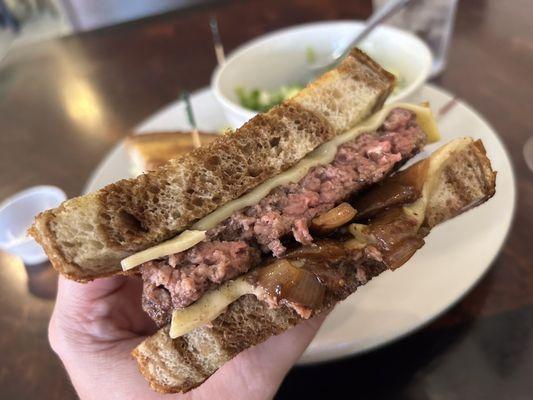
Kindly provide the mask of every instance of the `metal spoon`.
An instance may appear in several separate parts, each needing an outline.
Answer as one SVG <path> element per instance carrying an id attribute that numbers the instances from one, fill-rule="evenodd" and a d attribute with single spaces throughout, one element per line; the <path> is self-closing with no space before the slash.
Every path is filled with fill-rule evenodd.
<path id="1" fill-rule="evenodd" d="M 325 59 L 311 63 L 307 65 L 309 72 L 316 76 L 334 67 L 359 43 L 378 25 L 383 21 L 393 15 L 400 10 L 412 0 L 391 0 L 380 8 L 367 19 L 364 29 L 359 33 L 355 37 L 346 47 L 340 47 L 334 51 Z"/>

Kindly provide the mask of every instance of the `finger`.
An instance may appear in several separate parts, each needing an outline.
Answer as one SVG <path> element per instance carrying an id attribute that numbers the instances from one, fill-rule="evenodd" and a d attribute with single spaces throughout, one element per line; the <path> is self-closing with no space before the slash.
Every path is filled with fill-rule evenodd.
<path id="1" fill-rule="evenodd" d="M 104 352 L 94 352 L 81 357 L 76 354 L 70 359 L 63 359 L 79 398 L 88 400 L 115 399 L 174 400 L 181 399 L 180 396 L 161 395 L 152 390 L 147 382 L 140 373 L 136 363 L 132 358 L 130 353 L 144 338 L 136 338 L 129 340 L 123 341 L 112 349 Z"/>
<path id="2" fill-rule="evenodd" d="M 157 327 L 153 320 L 146 314 L 142 307 L 142 280 L 137 277 L 129 277 L 113 300 L 115 304 L 114 311 L 116 312 L 123 313 L 129 324 L 128 329 L 140 335 L 151 335 L 157 331 Z"/>
<path id="3" fill-rule="evenodd" d="M 116 293 L 122 286 L 124 282 L 122 277 L 116 277 L 103 279 L 87 283 L 81 283 L 69 280 L 61 276 L 58 279 L 58 287 L 57 296 L 50 324 L 52 331 L 58 335 L 68 333 L 75 333 L 79 331 L 81 324 L 88 324 L 92 327 L 99 327 L 98 321 L 106 322 L 105 320 L 112 310 L 112 302 L 107 301 L 110 293 Z"/>

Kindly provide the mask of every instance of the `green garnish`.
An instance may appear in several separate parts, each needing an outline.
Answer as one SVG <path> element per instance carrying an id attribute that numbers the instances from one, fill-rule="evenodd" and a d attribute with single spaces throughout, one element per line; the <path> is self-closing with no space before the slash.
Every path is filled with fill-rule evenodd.
<path id="1" fill-rule="evenodd" d="M 187 91 L 183 91 L 181 95 L 181 99 L 185 102 L 187 118 L 190 125 L 193 129 L 197 128 L 192 107 L 190 100 L 190 96 L 188 92 Z"/>
<path id="2" fill-rule="evenodd" d="M 249 90 L 249 91 L 242 87 L 237 87 L 235 90 L 240 103 L 243 107 L 260 112 L 265 112 L 274 106 L 296 95 L 303 87 L 303 86 L 296 84 L 292 85 L 285 85 L 276 90 L 269 91 L 256 88 Z"/>
<path id="3" fill-rule="evenodd" d="M 316 60 L 316 54 L 315 50 L 311 47 L 307 47 L 306 50 L 306 60 L 308 64 L 313 64 Z"/>

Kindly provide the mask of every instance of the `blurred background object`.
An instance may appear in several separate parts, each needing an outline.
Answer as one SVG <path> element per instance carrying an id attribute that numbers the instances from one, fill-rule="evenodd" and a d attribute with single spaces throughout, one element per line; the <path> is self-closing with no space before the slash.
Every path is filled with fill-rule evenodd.
<path id="1" fill-rule="evenodd" d="M 453 31 L 457 0 L 413 0 L 403 9 L 386 21 L 387 23 L 412 32 L 416 34 L 426 42 L 430 48 L 434 57 L 431 78 L 441 74 L 446 65 L 449 45 Z M 390 0 L 373 0 L 374 7 L 381 7 Z"/>
<path id="2" fill-rule="evenodd" d="M 48 258 L 41 247 L 32 238 L 27 235 L 27 231 L 33 223 L 33 218 L 39 213 L 53 207 L 57 207 L 60 203 L 66 200 L 66 194 L 60 189 L 53 186 L 41 185 L 28 188 L 14 195 L 0 203 L 0 249 L 20 256 L 26 265 L 33 265 L 42 263 L 48 260 Z"/>
<path id="3" fill-rule="evenodd" d="M 6 43 L 14 40 L 14 45 L 29 43 L 39 40 L 44 40 L 66 34 L 71 32 L 71 26 L 64 8 L 59 0 L 2 0 L 0 3 L 0 11 L 2 32 L 0 39 L 0 46 L 4 49 Z"/>
<path id="4" fill-rule="evenodd" d="M 358 47 L 368 35 L 378 27 L 407 6 L 412 0 L 388 0 L 379 7 L 374 7 L 374 11 L 370 17 L 364 21 L 362 30 L 354 34 L 353 39 L 349 42 L 337 48 L 323 60 L 317 59 L 316 55 L 311 56 L 311 60 L 307 59 L 307 68 L 313 72 L 313 77 L 325 72 L 333 68 L 350 53 L 351 49 Z"/>
<path id="5" fill-rule="evenodd" d="M 219 30 L 218 26 L 218 22 L 215 14 L 211 15 L 209 24 L 213 39 L 213 43 L 218 65 L 224 64 L 225 60 L 225 54 L 222 41 Z"/>
<path id="6" fill-rule="evenodd" d="M 87 31 L 166 12 L 167 11 L 216 2 L 215 0 L 114 0 L 0 0 L 0 57 L 8 51 L 11 46 L 43 40 L 79 31 Z M 446 64 L 448 49 L 453 29 L 457 0 L 413 0 L 403 9 L 386 22 L 414 33 L 427 42 L 434 55 L 434 60 L 431 76 L 436 76 L 442 72 Z M 382 8 L 389 0 L 373 0 L 374 9 Z M 216 20 L 212 20 L 212 26 L 218 35 Z"/>
<path id="7" fill-rule="evenodd" d="M 11 48 L 26 44 L 49 39 L 80 31 L 92 30 L 178 9 L 201 5 L 205 3 L 215 3 L 216 0 L 105 0 L 0 0 L 0 60 L 2 60 Z M 447 60 L 448 49 L 452 34 L 457 0 L 412 0 L 405 9 L 388 19 L 387 23 L 415 33 L 427 43 L 434 56 L 431 77 L 437 76 L 444 70 Z M 371 0 L 375 9 L 383 7 L 389 0 Z M 218 62 L 223 59 L 222 42 L 216 43 Z M 211 19 L 211 28 L 216 38 L 220 38 L 215 20 Z"/>
<path id="8" fill-rule="evenodd" d="M 70 0 L 0 0 L 0 60 L 11 47 L 61 36 L 74 32 L 92 30 L 181 8 L 206 3 L 211 0 Z"/>
<path id="9" fill-rule="evenodd" d="M 61 0 L 75 30 L 80 31 L 90 30 L 123 22 L 157 14 L 167 11 L 208 2 L 208 0 L 113 0 Z"/>
<path id="10" fill-rule="evenodd" d="M 533 171 L 533 137 L 530 137 L 526 142 L 523 149 L 524 156 L 526 163 L 531 171 Z"/>

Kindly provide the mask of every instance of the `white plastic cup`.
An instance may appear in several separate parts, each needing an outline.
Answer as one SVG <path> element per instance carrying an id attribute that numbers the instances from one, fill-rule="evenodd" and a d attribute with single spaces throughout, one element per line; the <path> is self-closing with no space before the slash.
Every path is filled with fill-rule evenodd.
<path id="1" fill-rule="evenodd" d="M 57 206 L 66 199 L 65 193 L 60 189 L 54 186 L 43 185 L 29 188 L 17 193 L 5 200 L 0 205 L 0 249 L 17 255 L 21 257 L 25 264 L 37 264 L 45 261 L 47 257 L 42 248 L 26 232 L 33 222 L 35 216 L 39 213 L 47 209 L 52 208 Z"/>

